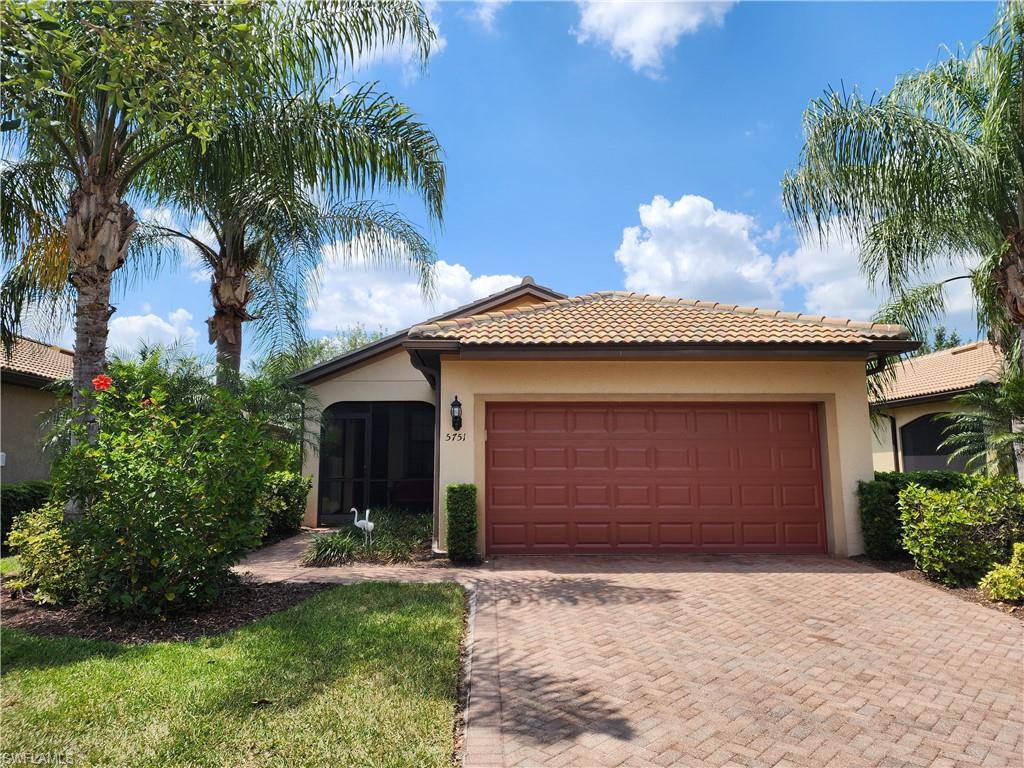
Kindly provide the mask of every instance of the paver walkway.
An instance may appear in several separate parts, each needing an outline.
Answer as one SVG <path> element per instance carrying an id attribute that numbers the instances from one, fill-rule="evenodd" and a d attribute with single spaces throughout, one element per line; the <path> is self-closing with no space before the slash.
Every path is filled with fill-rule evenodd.
<path id="1" fill-rule="evenodd" d="M 1024 628 L 1016 619 L 914 582 L 846 560 L 762 556 L 499 558 L 473 570 L 407 566 L 304 569 L 295 565 L 306 539 L 300 536 L 254 555 L 239 568 L 260 578 L 346 582 L 378 579 L 412 581 L 455 579 L 476 588 L 477 602 L 465 766 L 779 766 L 860 768 L 870 766 L 1024 766 Z"/>

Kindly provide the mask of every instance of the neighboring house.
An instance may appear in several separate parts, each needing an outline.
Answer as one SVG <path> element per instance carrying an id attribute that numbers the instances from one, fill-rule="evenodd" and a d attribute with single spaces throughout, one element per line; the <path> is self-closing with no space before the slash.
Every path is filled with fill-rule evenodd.
<path id="1" fill-rule="evenodd" d="M 298 374 L 324 411 L 321 451 L 307 454 L 303 471 L 314 479 L 305 517 L 306 525 L 351 524 L 350 508 L 388 504 L 433 510 L 435 547 L 445 545 L 444 488 L 452 483 L 476 483 L 480 518 L 479 551 L 490 554 L 695 552 L 860 553 L 862 546 L 854 494 L 857 482 L 873 476 L 865 366 L 918 347 L 903 327 L 621 292 L 600 292 L 568 299 L 526 278 L 521 284 Z"/>
<path id="2" fill-rule="evenodd" d="M 963 472 L 966 468 L 964 458 L 949 456 L 950 450 L 941 446 L 945 439 L 943 414 L 961 410 L 952 398 L 969 391 L 980 383 L 998 381 L 1003 360 L 998 348 L 988 341 L 981 341 L 891 363 L 894 376 L 884 389 L 884 400 L 871 404 L 877 415 L 873 428 L 874 438 L 874 468 L 880 471 L 952 470 Z"/>
<path id="3" fill-rule="evenodd" d="M 71 351 L 19 336 L 9 357 L 0 353 L 0 447 L 3 455 L 3 465 L 0 474 L 3 484 L 49 478 L 50 464 L 40 449 L 41 423 L 44 413 L 53 407 L 56 401 L 56 395 L 44 388 L 56 381 L 71 378 L 74 357 Z"/>

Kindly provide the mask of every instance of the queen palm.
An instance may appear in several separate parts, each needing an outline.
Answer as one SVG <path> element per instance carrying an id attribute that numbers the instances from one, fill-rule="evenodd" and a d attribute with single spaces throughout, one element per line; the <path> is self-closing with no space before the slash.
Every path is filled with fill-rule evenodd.
<path id="1" fill-rule="evenodd" d="M 444 188 L 444 170 L 436 137 L 403 105 L 368 85 L 336 101 L 323 98 L 319 92 L 266 102 L 237 113 L 229 127 L 202 151 L 195 145 L 186 145 L 151 167 L 150 188 L 214 235 L 210 243 L 181 228 L 157 227 L 159 233 L 187 240 L 210 270 L 213 312 L 208 321 L 210 342 L 216 346 L 220 383 L 229 382 L 240 369 L 244 324 L 255 319 L 260 338 L 273 342 L 301 340 L 306 288 L 314 281 L 325 247 L 338 240 L 340 254 L 376 266 L 405 266 L 418 272 L 423 289 L 429 289 L 434 252 L 415 227 L 393 208 L 365 198 L 366 192 L 383 188 L 413 192 L 422 199 L 431 219 L 441 219 Z"/>
<path id="2" fill-rule="evenodd" d="M 812 102 L 804 117 L 805 143 L 798 168 L 783 179 L 783 195 L 786 207 L 805 234 L 844 233 L 861 243 L 861 270 L 887 287 L 893 300 L 879 314 L 883 319 L 906 323 L 919 338 L 943 313 L 946 287 L 954 280 L 970 280 L 977 302 L 979 320 L 1006 350 L 1017 347 L 1024 330 L 1024 3 L 1010 2 L 1001 5 L 995 26 L 985 40 L 968 53 L 953 53 L 927 70 L 902 76 L 888 94 L 872 99 L 830 91 Z"/>
<path id="3" fill-rule="evenodd" d="M 388 43 L 412 42 L 425 58 L 434 37 L 425 13 L 417 0 L 366 3 L 361 0 L 312 0 L 308 2 L 168 3 L 157 0 L 97 0 L 87 3 L 49 3 L 38 0 L 13 0 L 0 4 L 0 26 L 4 75 L 1 129 L 5 132 L 0 229 L 4 241 L 3 340 L 9 345 L 29 303 L 64 292 L 75 302 L 74 400 L 82 405 L 89 382 L 104 366 L 113 275 L 133 258 L 139 224 L 130 201 L 145 194 L 145 170 L 167 153 L 187 145 L 205 146 L 230 122 L 232 110 L 270 95 L 291 93 L 299 85 L 335 75 L 335 52 L 346 62 Z"/>

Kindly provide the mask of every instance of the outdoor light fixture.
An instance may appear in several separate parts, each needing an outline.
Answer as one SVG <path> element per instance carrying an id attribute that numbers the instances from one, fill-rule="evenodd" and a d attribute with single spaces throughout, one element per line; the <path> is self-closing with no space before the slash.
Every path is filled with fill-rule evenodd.
<path id="1" fill-rule="evenodd" d="M 452 429 L 459 432 L 462 426 L 462 405 L 456 395 L 450 406 Z"/>

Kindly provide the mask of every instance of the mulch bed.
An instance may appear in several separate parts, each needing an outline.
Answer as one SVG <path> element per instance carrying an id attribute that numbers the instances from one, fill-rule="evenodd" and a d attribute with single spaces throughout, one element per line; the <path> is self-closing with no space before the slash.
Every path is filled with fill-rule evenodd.
<path id="1" fill-rule="evenodd" d="M 854 556 L 853 560 L 878 569 L 896 574 L 904 578 L 942 590 L 960 599 L 978 604 L 1008 614 L 1024 623 L 1024 606 L 989 600 L 979 588 L 974 586 L 960 587 L 950 587 L 931 579 L 915 567 L 912 561 L 906 560 L 875 560 L 862 556 Z"/>
<path id="2" fill-rule="evenodd" d="M 3 627 L 18 629 L 34 635 L 52 638 L 71 637 L 132 645 L 152 642 L 187 641 L 218 634 L 249 624 L 267 615 L 287 609 L 323 590 L 337 585 L 322 583 L 261 583 L 249 580 L 238 580 L 229 585 L 214 604 L 204 609 L 186 612 L 163 620 L 133 620 L 78 606 L 48 606 L 35 604 L 27 595 L 13 592 L 5 586 L 0 586 L 0 610 Z"/>

